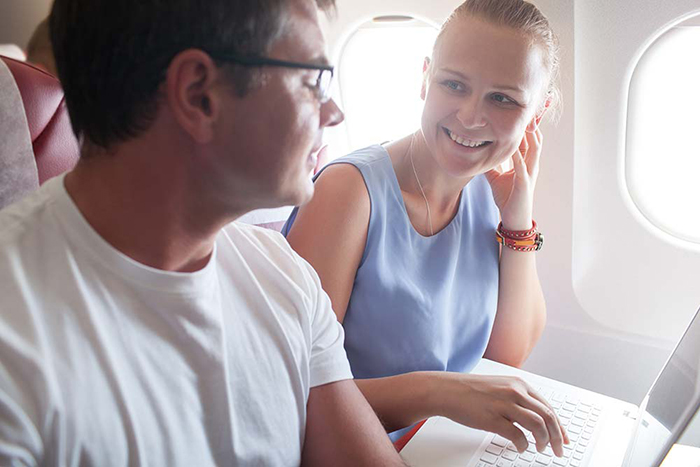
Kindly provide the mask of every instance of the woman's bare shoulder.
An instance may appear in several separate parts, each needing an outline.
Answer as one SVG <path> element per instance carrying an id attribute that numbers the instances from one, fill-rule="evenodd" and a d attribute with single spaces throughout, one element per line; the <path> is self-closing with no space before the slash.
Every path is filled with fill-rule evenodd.
<path id="1" fill-rule="evenodd" d="M 356 221 L 363 218 L 369 221 L 370 201 L 368 190 L 363 176 L 357 167 L 349 163 L 337 163 L 329 166 L 320 174 L 315 183 L 313 198 L 303 209 L 307 206 L 313 210 L 321 207 L 326 214 L 332 211 L 344 216 L 350 216 Z"/>

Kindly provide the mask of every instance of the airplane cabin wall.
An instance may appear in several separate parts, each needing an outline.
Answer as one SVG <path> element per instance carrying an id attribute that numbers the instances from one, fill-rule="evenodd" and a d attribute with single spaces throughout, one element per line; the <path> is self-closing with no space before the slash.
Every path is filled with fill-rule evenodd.
<path id="1" fill-rule="evenodd" d="M 52 0 L 4 0 L 0 2 L 0 44 L 14 44 L 26 51 L 26 47 L 29 40 L 36 27 L 49 13 Z"/>

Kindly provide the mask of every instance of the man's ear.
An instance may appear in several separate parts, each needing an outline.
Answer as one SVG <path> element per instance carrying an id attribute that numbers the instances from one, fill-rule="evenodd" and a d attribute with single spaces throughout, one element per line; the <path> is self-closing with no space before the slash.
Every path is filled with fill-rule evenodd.
<path id="1" fill-rule="evenodd" d="M 429 57 L 425 57 L 423 65 L 423 76 L 420 96 L 422 100 L 425 100 L 427 92 L 427 83 L 430 67 L 431 60 Z"/>
<path id="2" fill-rule="evenodd" d="M 528 124 L 526 128 L 526 132 L 533 133 L 537 130 L 541 121 L 549 107 L 551 106 L 552 100 L 548 97 L 545 102 L 532 119 Z"/>
<path id="3" fill-rule="evenodd" d="M 217 66 L 208 54 L 198 49 L 187 49 L 176 55 L 171 62 L 166 72 L 166 99 L 175 119 L 182 128 L 186 132 L 198 143 L 205 144 L 211 141 L 214 135 L 214 124 L 219 115 L 220 108 L 219 95 L 216 91 L 215 86 L 220 73 Z"/>

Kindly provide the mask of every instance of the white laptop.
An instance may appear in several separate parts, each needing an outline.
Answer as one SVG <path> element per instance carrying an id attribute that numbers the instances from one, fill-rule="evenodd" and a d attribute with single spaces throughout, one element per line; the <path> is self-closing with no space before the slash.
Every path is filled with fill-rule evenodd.
<path id="1" fill-rule="evenodd" d="M 402 450 L 400 455 L 413 467 L 658 467 L 700 407 L 700 310 L 698 310 L 639 407 L 625 402 L 483 359 L 472 372 L 478 374 L 519 376 L 543 394 L 555 408 L 571 439 L 571 444 L 565 447 L 565 457 L 557 458 L 549 446 L 542 454 L 536 451 L 532 435 L 525 431 L 530 443 L 528 450 L 520 454 L 509 441 L 497 435 L 469 428 L 442 417 L 431 417 Z"/>

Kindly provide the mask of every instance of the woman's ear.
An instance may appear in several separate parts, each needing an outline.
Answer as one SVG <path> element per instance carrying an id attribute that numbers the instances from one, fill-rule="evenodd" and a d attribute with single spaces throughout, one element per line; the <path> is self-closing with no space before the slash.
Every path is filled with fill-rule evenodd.
<path id="1" fill-rule="evenodd" d="M 549 107 L 551 106 L 552 100 L 548 97 L 542 106 L 528 124 L 526 128 L 526 132 L 533 133 L 537 130 L 542 119 Z"/>
<path id="2" fill-rule="evenodd" d="M 425 100 L 427 92 L 427 82 L 430 68 L 431 60 L 429 57 L 425 57 L 423 65 L 423 76 L 421 89 L 421 93 L 420 95 L 422 100 Z"/>

